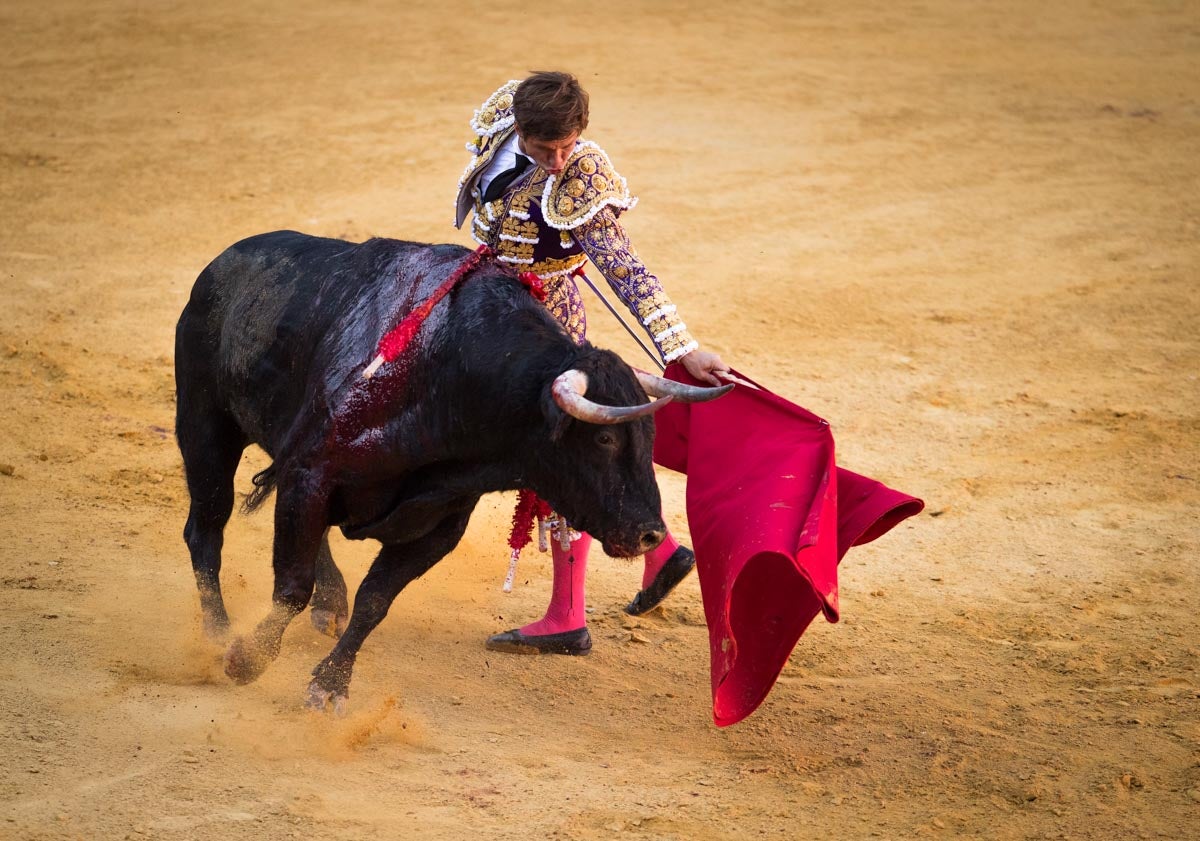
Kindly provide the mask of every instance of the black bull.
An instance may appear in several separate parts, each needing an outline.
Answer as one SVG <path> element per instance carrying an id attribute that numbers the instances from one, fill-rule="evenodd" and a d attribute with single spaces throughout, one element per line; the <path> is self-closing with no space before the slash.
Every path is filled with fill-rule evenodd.
<path id="1" fill-rule="evenodd" d="M 256 480 L 249 508 L 276 489 L 272 609 L 251 634 L 234 640 L 226 655 L 225 672 L 238 683 L 252 681 L 273 661 L 288 623 L 312 601 L 314 625 L 341 638 L 314 671 L 307 702 L 315 707 L 344 704 L 357 651 L 401 590 L 456 547 L 481 494 L 529 487 L 577 526 L 599 538 L 610 555 L 636 555 L 658 544 L 665 533 L 651 460 L 653 427 L 644 384 L 658 396 L 676 396 L 639 377 L 613 353 L 575 343 L 511 273 L 487 261 L 469 274 L 430 314 L 405 354 L 366 382 L 361 375 L 381 336 L 441 284 L 471 253 L 462 247 L 375 239 L 359 245 L 284 231 L 247 238 L 224 251 L 199 276 L 176 328 L 177 431 L 191 503 L 184 534 L 192 559 L 207 634 L 222 639 L 230 627 L 219 585 L 223 531 L 233 509 L 233 478 L 244 448 L 256 443 L 274 459 Z M 383 544 L 357 592 L 348 625 L 346 586 L 329 553 L 327 530 L 336 524 L 351 539 L 375 538 Z"/>

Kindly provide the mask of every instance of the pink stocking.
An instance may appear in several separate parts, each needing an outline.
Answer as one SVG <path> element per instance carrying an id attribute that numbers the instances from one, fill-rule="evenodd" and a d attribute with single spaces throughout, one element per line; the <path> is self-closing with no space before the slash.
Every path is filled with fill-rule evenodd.
<path id="1" fill-rule="evenodd" d="M 662 543 L 658 547 L 644 555 L 644 569 L 642 583 L 642 589 L 648 588 L 665 564 L 680 545 L 668 531 Z"/>
<path id="2" fill-rule="evenodd" d="M 543 619 L 520 628 L 520 632 L 528 637 L 559 633 L 579 629 L 586 625 L 585 602 L 585 583 L 588 553 L 592 542 L 592 537 L 584 532 L 579 539 L 572 542 L 569 550 L 563 550 L 558 541 L 552 539 L 553 579 L 552 598 Z"/>

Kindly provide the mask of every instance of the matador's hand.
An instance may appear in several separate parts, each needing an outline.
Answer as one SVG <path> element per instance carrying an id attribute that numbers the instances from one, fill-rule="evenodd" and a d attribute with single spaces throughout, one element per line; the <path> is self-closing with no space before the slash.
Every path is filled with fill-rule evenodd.
<path id="1" fill-rule="evenodd" d="M 680 362 L 691 376 L 696 379 L 714 386 L 724 385 L 722 381 L 716 376 L 716 372 L 729 372 L 729 368 L 716 353 L 697 349 L 680 358 Z"/>

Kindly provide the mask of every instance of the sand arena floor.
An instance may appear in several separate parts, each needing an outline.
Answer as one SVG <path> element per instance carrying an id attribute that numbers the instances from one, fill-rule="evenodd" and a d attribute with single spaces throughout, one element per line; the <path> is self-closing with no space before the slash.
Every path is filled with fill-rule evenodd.
<path id="1" fill-rule="evenodd" d="M 1195 2 L 923 3 L 636 3 L 618 0 L 593 9 L 535 3 L 513 10 L 460 3 L 106 3 L 8 1 L 0 11 L 0 717 L 0 838 L 326 839 L 395 838 L 1200 838 L 1200 697 L 1196 510 L 1200 497 L 1200 11 Z M 181 532 L 187 504 L 173 432 L 172 328 L 198 271 L 232 241 L 281 227 L 358 240 L 371 235 L 465 243 L 449 222 L 471 109 L 502 80 L 557 66 L 577 72 L 593 95 L 592 129 L 642 200 L 626 224 L 699 338 L 735 365 L 832 421 L 842 463 L 925 498 L 928 513 L 848 556 L 841 569 L 843 623 L 813 625 L 765 705 L 746 723 L 720 732 L 709 723 L 708 650 L 697 583 L 690 579 L 662 610 L 631 624 L 618 609 L 638 587 L 639 567 L 594 555 L 589 599 L 597 648 L 589 659 L 515 658 L 484 651 L 485 635 L 537 617 L 548 591 L 548 562 L 528 554 L 516 593 L 501 594 L 509 497 L 486 498 L 459 550 L 400 597 L 359 658 L 349 719 L 330 721 L 299 709 L 309 670 L 330 644 L 302 620 L 287 633 L 280 659 L 257 684 L 232 687 L 198 632 L 198 607 Z M 230 522 L 224 580 L 235 625 L 260 618 L 269 594 L 270 513 Z M 593 339 L 637 359 L 636 349 L 595 305 Z M 354 587 L 374 549 L 336 539 L 334 548 Z M 662 475 L 672 525 L 686 535 L 680 477 Z M 249 452 L 238 491 L 264 459 Z"/>

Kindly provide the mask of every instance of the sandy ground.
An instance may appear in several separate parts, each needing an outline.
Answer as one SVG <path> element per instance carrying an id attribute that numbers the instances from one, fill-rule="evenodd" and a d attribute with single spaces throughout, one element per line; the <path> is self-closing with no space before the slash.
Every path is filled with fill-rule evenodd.
<path id="1" fill-rule="evenodd" d="M 1200 696 L 1196 508 L 1200 500 L 1200 9 L 1195 2 L 833 3 L 608 3 L 585 12 L 561 3 L 482 11 L 454 0 L 420 12 L 403 3 L 108 3 L 7 1 L 0 10 L 0 631 L 0 836 L 7 838 L 869 838 L 1200 838 Z M 592 658 L 515 658 L 484 651 L 485 635 L 537 617 L 548 592 L 548 562 L 527 554 L 516 593 L 501 594 L 509 497 L 486 498 L 459 550 L 401 596 L 360 657 L 348 720 L 302 713 L 301 692 L 330 641 L 297 621 L 278 661 L 257 684 L 232 687 L 198 632 L 198 608 L 181 531 L 187 504 L 173 432 L 172 329 L 194 278 L 208 260 L 241 236 L 284 227 L 325 235 L 466 242 L 448 223 L 471 109 L 502 80 L 555 66 L 575 70 L 593 94 L 592 130 L 642 199 L 627 226 L 702 341 L 760 380 L 832 421 L 842 463 L 927 499 L 928 510 L 842 565 L 842 623 L 813 625 L 762 709 L 724 732 L 710 724 L 706 633 L 696 580 L 631 629 L 618 609 L 638 587 L 639 567 L 595 556 L 589 594 L 596 645 Z M 235 625 L 257 621 L 269 598 L 269 515 L 230 522 L 224 578 Z M 334 548 L 354 586 L 374 549 L 338 539 Z M 661 476 L 674 527 L 685 535 L 681 477 Z M 595 341 L 638 355 L 596 305 Z M 264 457 L 249 452 L 238 490 Z M 507 58 L 491 45 L 511 33 Z"/>

